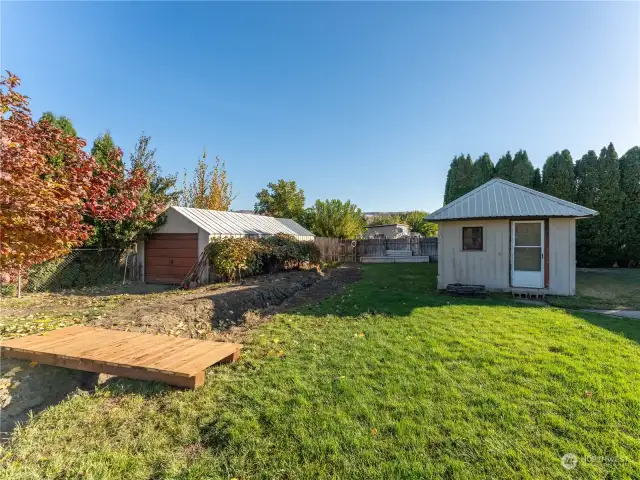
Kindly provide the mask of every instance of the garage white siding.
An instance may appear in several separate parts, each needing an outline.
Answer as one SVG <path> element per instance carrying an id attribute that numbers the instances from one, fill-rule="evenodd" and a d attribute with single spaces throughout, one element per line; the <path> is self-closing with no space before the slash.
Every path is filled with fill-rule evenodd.
<path id="1" fill-rule="evenodd" d="M 193 261 L 194 265 L 210 241 L 212 237 L 233 237 L 256 236 L 263 237 L 282 233 L 295 236 L 298 240 L 311 241 L 315 238 L 312 233 L 291 219 L 277 218 L 233 212 L 219 211 L 179 207 L 169 207 L 164 214 L 164 222 L 153 235 L 197 235 L 197 258 Z M 144 240 L 139 240 L 138 245 L 138 263 L 145 282 L 144 274 L 149 273 L 150 264 L 144 252 L 149 249 Z M 207 283 L 209 279 L 209 266 L 203 269 L 200 279 L 202 283 Z M 156 265 L 153 267 L 167 267 L 178 264 L 174 261 L 168 265 Z"/>
<path id="2" fill-rule="evenodd" d="M 175 210 L 171 208 L 166 211 L 164 215 L 165 219 L 165 223 L 159 227 L 155 233 L 199 233 L 199 227 L 187 218 L 180 214 Z"/>

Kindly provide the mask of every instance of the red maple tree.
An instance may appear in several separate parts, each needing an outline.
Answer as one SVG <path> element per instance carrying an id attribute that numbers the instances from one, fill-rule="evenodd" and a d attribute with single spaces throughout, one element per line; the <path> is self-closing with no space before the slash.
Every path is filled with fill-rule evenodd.
<path id="1" fill-rule="evenodd" d="M 121 162 L 109 162 L 110 167 L 102 167 L 82 149 L 86 146 L 85 140 L 72 136 L 64 136 L 61 130 L 46 121 L 34 122 L 28 107 L 28 98 L 17 91 L 20 79 L 8 71 L 0 82 L 0 251 L 1 281 L 5 283 L 15 281 L 20 271 L 24 272 L 30 267 L 66 253 L 73 247 L 83 244 L 92 233 L 92 227 L 83 222 L 83 215 L 106 220 L 122 220 L 130 217 L 137 205 L 140 194 L 147 186 L 147 179 L 142 171 L 134 171 L 125 176 Z M 64 161 L 52 163 L 51 158 L 61 155 Z M 116 155 L 122 156 L 119 149 Z"/>

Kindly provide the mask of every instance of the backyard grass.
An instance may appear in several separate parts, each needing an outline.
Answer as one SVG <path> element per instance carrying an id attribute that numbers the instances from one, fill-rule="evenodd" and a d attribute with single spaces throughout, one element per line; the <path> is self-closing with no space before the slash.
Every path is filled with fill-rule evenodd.
<path id="1" fill-rule="evenodd" d="M 576 296 L 570 297 L 548 297 L 550 303 L 556 306 L 567 308 L 577 308 L 631 309 L 640 310 L 640 269 L 577 269 L 576 276 Z"/>
<path id="2" fill-rule="evenodd" d="M 344 294 L 291 314 L 282 314 L 257 329 L 238 363 L 211 369 L 204 387 L 196 391 L 179 391 L 157 384 L 119 380 L 102 387 L 92 394 L 79 394 L 42 413 L 17 432 L 11 444 L 1 451 L 0 478 L 160 479 L 391 478 L 501 479 L 510 478 L 638 478 L 640 455 L 640 323 L 586 314 L 574 315 L 555 308 L 517 305 L 504 301 L 455 299 L 435 294 L 435 265 L 365 265 L 361 281 L 348 287 Z M 570 451 L 578 456 L 576 469 L 566 470 L 559 459 Z"/>

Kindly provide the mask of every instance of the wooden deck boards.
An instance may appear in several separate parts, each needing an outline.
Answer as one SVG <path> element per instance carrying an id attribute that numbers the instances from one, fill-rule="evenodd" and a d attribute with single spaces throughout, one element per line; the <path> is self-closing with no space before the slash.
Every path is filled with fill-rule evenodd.
<path id="1" fill-rule="evenodd" d="M 80 326 L 73 326 L 50 332 L 13 339 L 0 343 L 0 357 L 33 360 L 45 364 L 99 373 L 104 373 L 136 379 L 161 381 L 181 387 L 196 388 L 204 382 L 204 370 L 211 365 L 222 361 L 231 362 L 238 358 L 241 345 L 230 343 L 216 342 L 140 333 Z"/>

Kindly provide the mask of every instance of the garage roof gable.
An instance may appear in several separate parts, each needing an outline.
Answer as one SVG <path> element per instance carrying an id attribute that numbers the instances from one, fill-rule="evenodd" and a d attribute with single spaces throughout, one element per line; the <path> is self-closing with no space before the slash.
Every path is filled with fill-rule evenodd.
<path id="1" fill-rule="evenodd" d="M 234 212 L 172 206 L 170 208 L 186 218 L 211 235 L 252 236 L 266 236 L 280 233 L 292 235 L 298 237 L 314 237 L 312 233 L 291 219 L 270 217 L 260 215 Z"/>

